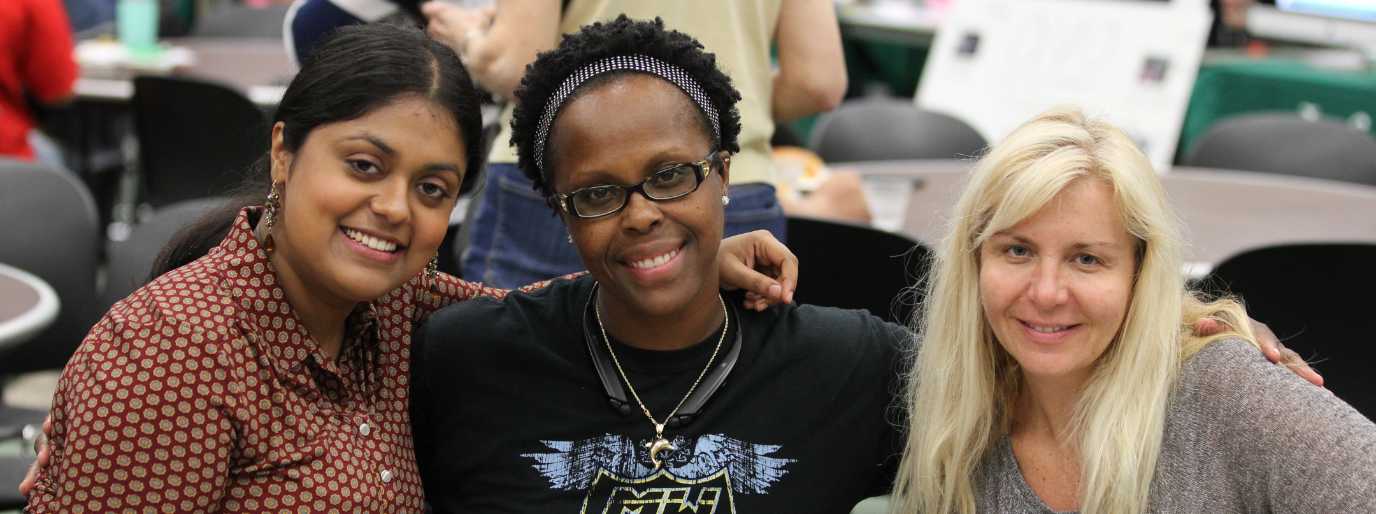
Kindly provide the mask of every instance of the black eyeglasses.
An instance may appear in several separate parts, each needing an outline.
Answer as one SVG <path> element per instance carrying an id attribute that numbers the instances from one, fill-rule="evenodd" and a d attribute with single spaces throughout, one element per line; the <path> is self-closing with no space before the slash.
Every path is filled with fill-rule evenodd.
<path id="1" fill-rule="evenodd" d="M 676 164 L 656 171 L 639 184 L 631 185 L 600 185 L 583 188 L 567 193 L 558 193 L 548 197 L 551 205 L 575 217 L 586 219 L 606 216 L 619 212 L 628 202 L 631 193 L 638 192 L 652 201 L 666 201 L 686 196 L 696 191 L 715 165 L 722 166 L 730 157 L 714 151 L 705 158 L 696 162 Z"/>

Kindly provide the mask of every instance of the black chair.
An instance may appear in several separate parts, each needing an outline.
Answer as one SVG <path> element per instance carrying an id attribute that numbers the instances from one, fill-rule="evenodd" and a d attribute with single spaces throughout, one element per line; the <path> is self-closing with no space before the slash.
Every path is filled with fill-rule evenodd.
<path id="1" fill-rule="evenodd" d="M 1308 360 L 1324 376 L 1326 387 L 1370 418 L 1376 418 L 1376 332 L 1376 318 L 1372 311 L 1371 293 L 1376 290 L 1376 244 L 1297 244 L 1256 249 L 1233 256 L 1217 266 L 1206 280 L 1206 289 L 1233 292 L 1244 301 L 1250 316 L 1267 324 L 1286 345 Z"/>
<path id="2" fill-rule="evenodd" d="M 100 234 L 95 203 L 83 184 L 69 173 L 51 170 L 28 162 L 0 161 L 0 219 L 9 220 L 0 227 L 0 262 L 25 270 L 49 284 L 57 294 L 60 304 L 58 316 L 50 326 L 25 343 L 0 350 L 0 380 L 22 373 L 62 367 L 100 314 L 96 292 Z M 47 411 L 7 406 L 0 402 L 0 438 L 16 437 L 23 425 L 40 425 Z"/>
<path id="3" fill-rule="evenodd" d="M 845 102 L 835 110 L 822 116 L 812 132 L 809 148 L 826 162 L 853 162 L 883 160 L 922 159 L 950 159 L 977 156 L 987 145 L 985 139 L 967 123 L 948 115 L 918 108 L 911 99 L 879 97 Z"/>
<path id="4" fill-rule="evenodd" d="M 910 323 L 915 306 L 920 299 L 920 290 L 916 287 L 925 276 L 930 256 L 929 250 L 918 242 L 905 236 L 864 226 L 809 218 L 789 217 L 787 221 L 787 245 L 799 259 L 799 285 L 795 293 L 795 302 L 855 309 L 865 309 L 886 320 L 906 325 Z"/>
<path id="5" fill-rule="evenodd" d="M 0 509 L 9 510 L 16 510 L 24 508 L 27 502 L 25 498 L 19 495 L 17 489 L 20 482 L 33 462 L 35 458 L 27 456 L 8 456 L 0 457 Z"/>
<path id="6" fill-rule="evenodd" d="M 107 279 L 102 305 L 107 308 L 130 294 L 149 280 L 152 264 L 163 248 L 178 231 L 194 222 L 206 213 L 228 201 L 223 197 L 210 197 L 180 202 L 155 210 L 151 217 L 132 227 L 127 238 L 121 241 L 110 241 L 107 246 L 108 263 L 107 268 Z"/>
<path id="7" fill-rule="evenodd" d="M 101 238 L 95 203 L 84 185 L 71 174 L 49 170 L 35 164 L 6 161 L 0 163 L 0 219 L 10 220 L 0 226 L 0 261 L 32 273 L 48 283 L 58 295 L 61 304 L 58 317 L 50 327 L 29 342 L 0 354 L 0 375 L 61 367 L 101 313 L 96 290 Z"/>
<path id="8" fill-rule="evenodd" d="M 1264 113 L 1230 117 L 1213 125 L 1195 144 L 1182 164 L 1189 166 L 1246 170 L 1352 182 L 1376 185 L 1376 138 L 1365 132 L 1334 121 L 1307 121 L 1293 114 Z"/>
<path id="9" fill-rule="evenodd" d="M 247 168 L 266 153 L 268 142 L 266 120 L 258 107 L 236 90 L 218 84 L 185 78 L 140 76 L 135 79 L 132 103 L 142 175 L 142 201 L 156 208 L 184 200 L 224 195 L 239 185 Z"/>

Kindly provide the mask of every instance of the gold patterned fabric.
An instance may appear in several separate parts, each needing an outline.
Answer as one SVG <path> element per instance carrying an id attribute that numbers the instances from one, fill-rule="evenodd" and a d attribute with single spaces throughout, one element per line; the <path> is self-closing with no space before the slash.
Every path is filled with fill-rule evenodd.
<path id="1" fill-rule="evenodd" d="M 53 405 L 52 460 L 41 472 L 28 512 L 420 512 L 423 498 L 411 438 L 408 407 L 411 323 L 443 305 L 481 295 L 502 296 L 504 292 L 441 274 L 431 295 L 419 294 L 420 276 L 352 313 L 340 359 L 326 359 L 288 303 L 262 248 L 253 237 L 247 208 L 222 243 L 201 259 L 162 276 L 115 305 L 95 326 L 64 369 Z"/>

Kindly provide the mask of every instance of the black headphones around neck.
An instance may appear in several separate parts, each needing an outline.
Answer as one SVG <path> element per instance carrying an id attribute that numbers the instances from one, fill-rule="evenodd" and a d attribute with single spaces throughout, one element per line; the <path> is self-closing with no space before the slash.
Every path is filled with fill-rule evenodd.
<path id="1" fill-rule="evenodd" d="M 741 349 L 742 331 L 735 305 L 727 301 L 728 316 L 737 319 L 737 327 L 727 352 L 717 361 L 673 417 L 665 422 L 665 428 L 681 428 L 691 423 L 703 407 L 722 385 L 738 361 Z M 598 286 L 594 285 L 585 305 L 583 321 L 583 333 L 590 357 L 611 406 L 624 416 L 633 414 L 637 406 L 628 398 L 607 348 L 590 321 L 595 319 L 594 304 Z"/>

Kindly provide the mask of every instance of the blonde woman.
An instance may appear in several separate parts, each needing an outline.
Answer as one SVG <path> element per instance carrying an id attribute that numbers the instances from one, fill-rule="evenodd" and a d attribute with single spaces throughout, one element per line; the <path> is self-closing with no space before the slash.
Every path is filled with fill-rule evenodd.
<path id="1" fill-rule="evenodd" d="M 1330 394 L 1271 364 L 1255 351 L 1243 308 L 1231 300 L 1204 302 L 1184 287 L 1179 224 L 1147 159 L 1120 130 L 1069 109 L 1048 111 L 1018 129 L 979 162 L 953 214 L 953 229 L 938 249 L 919 331 L 922 337 L 909 392 L 910 432 L 895 488 L 894 513 L 1046 512 L 1127 513 L 1150 512 L 1376 512 L 1376 425 Z M 1209 317 L 1232 329 L 1207 337 L 1195 336 L 1188 327 Z"/>

